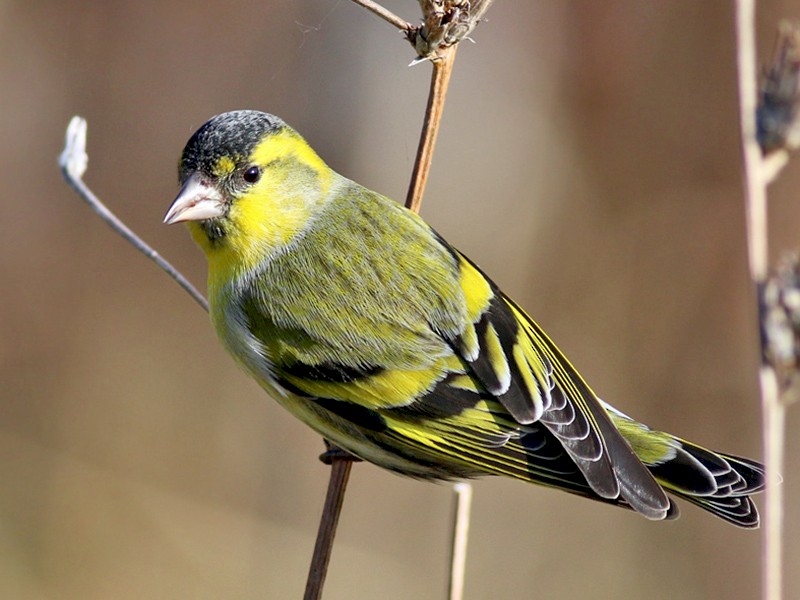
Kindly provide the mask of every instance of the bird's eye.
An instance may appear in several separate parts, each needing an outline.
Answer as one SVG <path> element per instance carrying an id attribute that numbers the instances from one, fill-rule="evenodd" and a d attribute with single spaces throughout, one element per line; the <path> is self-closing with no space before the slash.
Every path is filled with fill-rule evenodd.
<path id="1" fill-rule="evenodd" d="M 245 171 L 243 175 L 243 179 L 248 183 L 252 184 L 258 181 L 259 177 L 260 179 L 261 172 L 258 166 L 251 166 Z"/>

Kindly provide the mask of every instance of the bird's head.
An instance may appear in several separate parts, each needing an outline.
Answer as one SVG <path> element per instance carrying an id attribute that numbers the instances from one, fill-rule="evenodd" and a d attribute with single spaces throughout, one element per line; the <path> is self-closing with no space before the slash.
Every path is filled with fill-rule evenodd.
<path id="1" fill-rule="evenodd" d="M 333 173 L 299 134 L 277 117 L 263 112 L 244 110 L 217 115 L 204 124 L 188 141 L 183 151 L 179 166 L 180 191 L 164 218 L 165 223 L 187 222 L 193 236 L 211 260 L 230 262 L 245 267 L 253 266 L 286 244 L 305 227 L 313 213 L 323 202 L 331 185 Z"/>

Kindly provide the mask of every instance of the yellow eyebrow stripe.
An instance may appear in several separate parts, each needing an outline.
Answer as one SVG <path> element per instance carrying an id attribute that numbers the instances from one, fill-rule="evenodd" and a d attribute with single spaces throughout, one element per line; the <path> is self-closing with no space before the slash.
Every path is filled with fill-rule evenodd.
<path id="1" fill-rule="evenodd" d="M 224 177 L 228 175 L 234 171 L 235 167 L 235 163 L 229 156 L 223 156 L 219 158 L 212 168 L 212 174 L 217 177 Z"/>
<path id="2" fill-rule="evenodd" d="M 309 145 L 295 132 L 286 129 L 269 136 L 256 146 L 250 156 L 250 162 L 261 165 L 267 165 L 276 160 L 281 160 L 293 155 L 300 162 L 321 173 L 327 173 L 329 169 L 325 163 Z"/>

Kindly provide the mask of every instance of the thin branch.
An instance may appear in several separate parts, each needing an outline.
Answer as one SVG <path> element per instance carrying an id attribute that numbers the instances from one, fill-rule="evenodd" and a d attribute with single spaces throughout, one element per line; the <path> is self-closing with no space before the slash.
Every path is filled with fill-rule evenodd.
<path id="1" fill-rule="evenodd" d="M 768 266 L 767 225 L 767 204 L 766 187 L 763 175 L 761 150 L 757 140 L 756 114 L 758 103 L 757 73 L 755 51 L 755 0 L 737 0 L 738 69 L 739 87 L 740 121 L 745 177 L 748 238 L 748 255 L 750 263 L 750 271 L 755 281 L 760 284 L 766 280 Z"/>
<path id="2" fill-rule="evenodd" d="M 314 551 L 311 562 L 304 595 L 304 600 L 317 600 L 321 598 L 323 586 L 326 576 L 336 531 L 344 500 L 347 484 L 354 459 L 341 456 L 332 459 L 327 493 L 319 526 Z"/>
<path id="3" fill-rule="evenodd" d="M 401 30 L 406 32 L 412 30 L 413 26 L 403 19 L 377 3 L 371 0 L 353 0 L 355 3 L 360 5 Z"/>
<path id="4" fill-rule="evenodd" d="M 87 123 L 85 119 L 75 116 L 71 120 L 67 130 L 64 150 L 59 158 L 59 165 L 66 181 L 90 207 L 93 211 L 117 233 L 153 262 L 183 288 L 204 310 L 208 312 L 208 302 L 200 292 L 178 271 L 123 223 L 117 216 L 112 213 L 84 182 L 83 178 L 88 164 L 88 156 L 86 152 Z"/>
<path id="5" fill-rule="evenodd" d="M 456 44 L 474 28 L 493 0 L 478 0 L 477 5 L 482 6 L 479 16 L 468 20 L 469 26 L 463 26 L 465 19 L 461 17 L 462 27 L 455 27 L 456 23 L 443 29 L 449 32 L 450 36 L 440 35 L 440 42 L 452 44 L 446 47 L 432 45 L 420 34 L 425 27 L 414 27 L 371 0 L 352 0 L 405 31 L 410 42 L 418 48 L 424 48 L 425 54 L 419 52 L 420 58 L 432 60 L 433 69 L 425 117 L 406 202 L 406 206 L 414 212 L 419 212 L 430 166 L 456 52 Z M 307 583 L 305 600 L 316 600 L 320 598 L 332 550 L 336 527 L 344 499 L 352 458 L 346 455 L 329 457 L 332 466 L 328 494 L 318 530 L 317 540 Z M 451 582 L 451 597 L 459 599 L 463 585 L 463 561 L 465 557 L 470 504 L 468 498 L 456 512 L 458 547 L 453 547 Z M 430 14 L 425 12 L 426 7 L 432 6 L 436 2 L 421 2 L 425 18 L 430 22 Z M 464 4 L 458 9 L 465 14 L 469 12 L 464 10 L 470 3 L 452 2 L 450 4 Z M 452 13 L 437 13 L 440 20 L 447 20 Z M 346 469 L 347 474 L 342 477 L 338 471 Z M 459 595 L 452 596 L 454 588 Z"/>
<path id="6" fill-rule="evenodd" d="M 419 214 L 443 113 L 446 96 L 454 64 L 458 42 L 467 37 L 480 21 L 494 0 L 474 0 L 470 3 L 459 0 L 420 0 L 423 17 L 422 26 L 408 30 L 407 37 L 418 53 L 418 58 L 411 65 L 427 60 L 432 61 L 432 73 L 426 110 L 417 153 L 405 204 L 409 210 Z M 472 486 L 467 483 L 458 483 L 454 488 L 456 495 L 451 545 L 451 564 L 448 596 L 450 600 L 460 600 L 463 596 L 472 492 Z"/>
<path id="7" fill-rule="evenodd" d="M 432 62 L 433 68 L 426 112 L 413 171 L 406 200 L 405 206 L 414 212 L 419 212 L 432 160 L 433 154 L 443 112 L 445 99 L 456 54 L 456 45 L 441 50 L 439 59 Z"/>
<path id="8" fill-rule="evenodd" d="M 783 560 L 784 497 L 780 474 L 784 469 L 786 405 L 780 401 L 778 384 L 774 369 L 768 366 L 762 366 L 760 373 L 760 382 L 762 398 L 762 410 L 764 445 L 764 458 L 766 474 L 764 530 L 762 535 L 763 561 L 763 600 L 781 600 L 783 596 L 782 588 Z"/>
<path id="9" fill-rule="evenodd" d="M 466 570 L 466 558 L 469 530 L 472 495 L 472 487 L 470 483 L 462 482 L 454 485 L 455 498 L 454 515 L 451 544 L 451 565 L 448 595 L 449 600 L 462 600 Z"/>
<path id="10" fill-rule="evenodd" d="M 456 56 L 457 44 L 438 49 L 436 58 L 432 60 L 432 74 L 425 116 L 414 167 L 407 195 L 405 206 L 414 212 L 419 213 L 432 161 L 433 155 L 443 113 L 446 96 Z M 466 568 L 466 557 L 471 509 L 472 487 L 470 483 L 459 483 L 454 486 L 456 500 L 453 518 L 448 596 L 450 600 L 461 600 L 463 597 Z"/>
<path id="11" fill-rule="evenodd" d="M 346 453 L 336 454 L 333 448 L 323 455 L 323 460 L 330 461 L 331 467 L 328 494 L 320 521 L 314 553 L 307 581 L 305 600 L 316 600 L 320 598 L 333 546 L 336 527 L 343 504 L 350 470 L 353 458 Z M 419 211 L 441 117 L 445 96 L 455 54 L 455 45 L 445 50 L 443 61 L 433 61 L 433 70 L 427 108 L 417 156 L 409 190 L 406 206 L 415 212 Z M 346 468 L 347 473 L 344 477 L 337 472 Z"/>
<path id="12" fill-rule="evenodd" d="M 761 150 L 757 138 L 756 114 L 758 99 L 755 28 L 755 0 L 737 0 L 736 24 L 740 119 L 745 178 L 748 255 L 751 276 L 759 302 L 759 323 L 761 319 L 764 288 L 768 273 L 767 213 L 767 181 Z M 782 599 L 782 559 L 783 497 L 779 474 L 783 469 L 783 458 L 785 430 L 785 406 L 781 403 L 775 370 L 764 360 L 763 353 L 759 377 L 763 420 L 764 456 L 766 471 L 766 503 L 763 538 L 763 600 L 778 600 Z M 763 337 L 763 326 L 760 330 Z"/>
<path id="13" fill-rule="evenodd" d="M 103 221 L 143 254 L 152 260 L 175 281 L 184 288 L 201 307 L 208 312 L 208 302 L 175 268 L 144 242 L 104 205 L 102 201 L 89 189 L 82 179 L 88 165 L 88 155 L 86 151 L 86 139 L 87 123 L 85 119 L 75 116 L 67 128 L 65 147 L 59 158 L 59 165 L 66 181 Z M 320 598 L 346 488 L 352 464 L 356 458 L 330 445 L 325 459 L 331 466 L 329 485 L 308 578 L 305 596 L 306 600 L 316 600 Z"/>

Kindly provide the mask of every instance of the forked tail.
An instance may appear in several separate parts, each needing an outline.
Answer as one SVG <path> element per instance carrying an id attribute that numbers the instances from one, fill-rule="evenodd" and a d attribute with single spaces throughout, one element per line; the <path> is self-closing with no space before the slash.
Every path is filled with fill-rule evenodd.
<path id="1" fill-rule="evenodd" d="M 762 491 L 765 484 L 764 467 L 758 462 L 742 457 L 714 452 L 666 433 L 651 429 L 604 403 L 612 419 L 639 458 L 645 463 L 658 481 L 667 491 L 696 505 L 735 525 L 746 528 L 757 528 L 759 524 L 759 512 L 749 495 Z"/>

